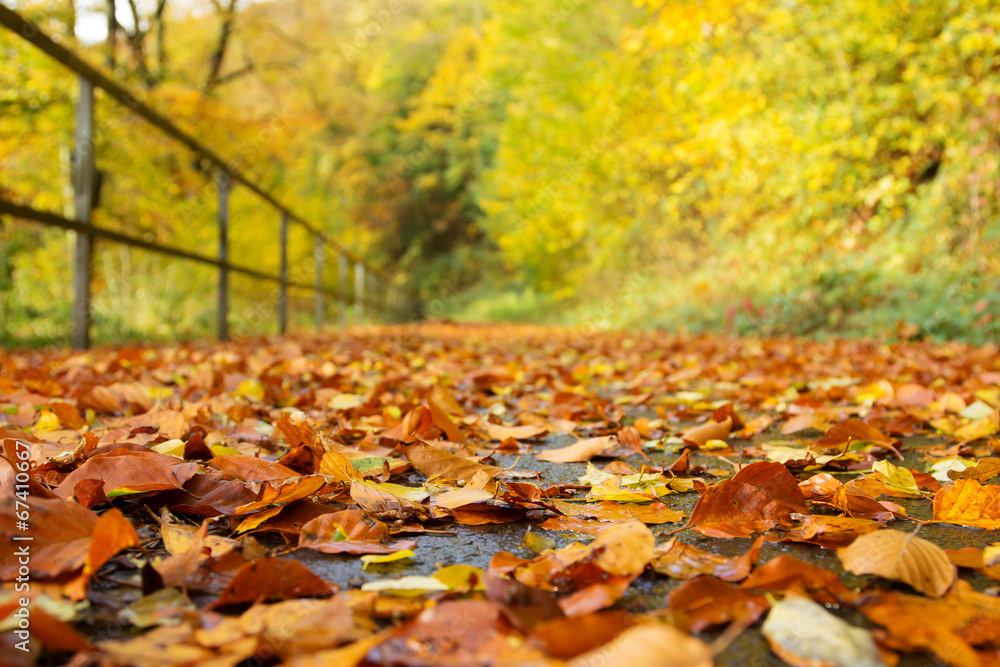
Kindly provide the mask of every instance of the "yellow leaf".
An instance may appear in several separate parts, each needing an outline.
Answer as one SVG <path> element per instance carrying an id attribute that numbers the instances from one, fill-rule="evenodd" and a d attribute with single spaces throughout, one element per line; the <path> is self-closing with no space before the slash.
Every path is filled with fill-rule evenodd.
<path id="1" fill-rule="evenodd" d="M 450 590 L 465 591 L 475 590 L 479 591 L 484 590 L 485 571 L 477 567 L 463 564 L 454 564 L 439 569 L 433 576 L 447 586 Z"/>
<path id="2" fill-rule="evenodd" d="M 873 466 L 873 473 L 881 479 L 885 484 L 887 488 L 909 497 L 922 497 L 911 470 L 901 466 L 897 466 L 887 461 L 877 461 Z"/>
<path id="3" fill-rule="evenodd" d="M 47 409 L 43 409 L 34 427 L 34 431 L 38 433 L 43 433 L 62 429 L 62 426 L 57 415 L 52 411 Z"/>
<path id="4" fill-rule="evenodd" d="M 178 439 L 172 439 L 155 445 L 149 446 L 151 450 L 161 454 L 183 457 L 185 446 L 185 442 Z"/>
<path id="5" fill-rule="evenodd" d="M 363 564 L 363 569 L 367 570 L 369 565 L 387 563 L 412 558 L 416 555 L 414 551 L 408 549 L 404 549 L 399 551 L 388 554 L 380 555 L 371 554 L 363 555 L 360 558 Z"/>
<path id="6" fill-rule="evenodd" d="M 252 378 L 241 382 L 234 393 L 238 396 L 246 396 L 263 402 L 264 397 L 264 388 L 259 379 Z"/>
<path id="7" fill-rule="evenodd" d="M 440 580 L 432 576 L 411 575 L 395 579 L 387 579 L 369 582 L 362 585 L 361 590 L 383 592 L 391 595 L 406 596 L 415 596 L 430 592 L 446 591 L 450 588 Z"/>

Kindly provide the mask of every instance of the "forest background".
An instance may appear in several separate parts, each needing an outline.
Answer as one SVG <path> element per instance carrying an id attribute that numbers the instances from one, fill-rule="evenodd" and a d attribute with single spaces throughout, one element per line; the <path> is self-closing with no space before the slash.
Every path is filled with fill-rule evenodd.
<path id="1" fill-rule="evenodd" d="M 1000 318 L 1000 10 L 992 0 L 706 0 L 272 0 L 80 0 L 42 3 L 23 0 L 10 6 L 129 85 L 140 98 L 239 166 L 294 209 L 421 296 L 411 316 L 563 323 L 583 328 L 662 327 L 750 334 L 864 335 L 996 341 Z M 104 177 L 94 223 L 185 248 L 215 251 L 214 194 L 206 167 L 99 94 L 96 162 Z M 38 208 L 71 215 L 70 162 L 76 80 L 16 35 L 0 31 L 0 196 Z M 210 268 L 101 243 L 95 255 L 94 331 L 97 342 L 210 336 L 213 328 L 215 276 Z M 72 242 L 69 233 L 6 219 L 0 229 L 0 344 L 65 343 L 70 320 Z M 241 264 L 277 272 L 279 220 L 273 211 L 237 188 L 232 199 L 231 257 Z M 246 334 L 275 332 L 266 285 L 233 277 L 233 308 Z M 106 21 L 108 6 L 115 6 L 114 49 L 79 28 Z M 311 262 L 311 240 L 292 231 L 292 271 Z M 308 327 L 309 294 L 293 294 L 294 325 Z"/>

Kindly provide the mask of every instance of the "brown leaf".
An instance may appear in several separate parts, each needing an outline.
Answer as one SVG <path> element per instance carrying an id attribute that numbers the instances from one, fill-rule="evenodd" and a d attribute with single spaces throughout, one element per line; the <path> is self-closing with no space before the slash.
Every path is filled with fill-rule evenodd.
<path id="1" fill-rule="evenodd" d="M 260 600 L 283 600 L 289 598 L 316 597 L 327 597 L 336 592 L 336 586 L 324 581 L 312 572 L 300 562 L 275 558 L 265 558 L 244 565 L 237 571 L 229 585 L 210 607 L 214 608 L 229 605 L 248 603 Z"/>
<path id="2" fill-rule="evenodd" d="M 33 577 L 52 577 L 78 571 L 83 567 L 88 553 L 91 537 L 98 520 L 98 515 L 79 504 L 56 498 L 42 498 L 31 496 L 30 503 L 31 568 Z M 21 509 L 15 503 L 15 497 L 0 498 L 0 535 L 6 544 L 14 544 L 10 537 L 23 534 L 17 527 L 17 514 Z M 8 581 L 17 576 L 19 563 L 13 548 L 4 550 L 0 558 L 0 580 Z"/>
<path id="3" fill-rule="evenodd" d="M 949 478 L 953 480 L 966 479 L 974 479 L 981 484 L 984 484 L 994 477 L 1000 474 L 1000 458 L 984 458 L 978 461 L 976 465 L 960 470 L 949 470 L 947 474 Z"/>
<path id="4" fill-rule="evenodd" d="M 687 580 L 703 575 L 711 575 L 726 582 L 737 582 L 746 578 L 757 559 L 763 540 L 759 537 L 746 553 L 730 558 L 708 552 L 691 545 L 678 542 L 676 538 L 656 548 L 657 555 L 650 564 L 652 569 L 661 574 L 677 579 Z"/>
<path id="5" fill-rule="evenodd" d="M 798 587 L 808 592 L 811 596 L 819 601 L 832 603 L 853 601 L 857 595 L 841 583 L 836 574 L 830 571 L 789 556 L 781 555 L 756 568 L 750 576 L 742 582 L 741 587 L 749 590 L 760 591 L 784 591 L 794 587 Z"/>
<path id="6" fill-rule="evenodd" d="M 897 650 L 934 652 L 942 662 L 959 667 L 981 667 L 984 663 L 972 647 L 1000 641 L 1000 601 L 995 597 L 975 592 L 967 582 L 959 580 L 951 591 L 937 599 L 894 592 L 885 592 L 865 598 L 859 609 L 872 621 L 884 627 L 888 633 L 885 644 Z"/>
<path id="7" fill-rule="evenodd" d="M 889 529 L 885 529 L 859 536 L 850 546 L 838 549 L 838 554 L 845 569 L 856 574 L 872 574 L 903 582 L 932 597 L 941 597 L 952 585 L 956 578 L 955 566 L 950 562 L 946 553 L 939 547 L 913 534 Z"/>
<path id="8" fill-rule="evenodd" d="M 470 481 L 477 472 L 483 471 L 492 477 L 500 471 L 498 467 L 486 465 L 463 458 L 441 449 L 422 443 L 415 443 L 404 447 L 404 453 L 417 469 L 429 479 L 439 479 L 466 482 Z"/>
<path id="9" fill-rule="evenodd" d="M 593 542 L 589 545 L 595 555 L 594 563 L 610 574 L 619 575 L 639 575 L 654 556 L 655 538 L 649 528 L 638 521 L 614 525 L 601 532 Z"/>
<path id="10" fill-rule="evenodd" d="M 96 479 L 81 479 L 76 484 L 73 491 L 73 498 L 83 506 L 89 509 L 108 501 L 104 491 L 104 481 Z"/>
<path id="11" fill-rule="evenodd" d="M 752 594 L 740 588 L 711 577 L 701 576 L 683 583 L 672 592 L 669 599 L 669 608 L 678 618 L 682 626 L 694 632 L 700 632 L 712 626 L 730 623 L 734 623 L 741 627 L 752 625 L 770 606 L 764 596 Z"/>
<path id="12" fill-rule="evenodd" d="M 398 665 L 419 665 L 431 662 L 458 667 L 462 665 L 531 664 L 543 658 L 541 652 L 528 646 L 509 622 L 497 603 L 478 600 L 449 600 L 425 609 L 411 622 L 403 626 L 392 636 L 373 649 L 367 656 L 367 661 L 375 664 Z"/>
<path id="13" fill-rule="evenodd" d="M 139 545 L 138 535 L 132 525 L 117 508 L 113 508 L 99 516 L 92 535 L 92 540 L 85 563 L 84 574 L 96 573 L 104 563 L 121 551 Z"/>
<path id="14" fill-rule="evenodd" d="M 228 476 L 251 482 L 255 482 L 286 479 L 292 477 L 299 476 L 297 472 L 279 463 L 245 455 L 224 455 L 213 458 L 205 463 L 206 466 L 220 470 Z"/>
<path id="15" fill-rule="evenodd" d="M 808 514 L 806 501 L 794 478 L 783 465 L 775 462 L 761 461 L 746 466 L 730 479 L 708 488 L 696 503 L 688 522 L 687 526 L 703 534 L 715 537 L 749 537 L 755 532 L 765 531 L 780 523 L 790 522 L 790 513 Z"/>
<path id="16" fill-rule="evenodd" d="M 325 486 L 325 479 L 319 475 L 291 478 L 281 481 L 273 481 L 264 483 L 256 500 L 233 510 L 232 515 L 242 515 L 273 505 L 286 504 L 309 497 Z"/>
<path id="17" fill-rule="evenodd" d="M 893 440 L 870 425 L 857 419 L 849 419 L 831 427 L 817 443 L 818 447 L 833 448 L 841 447 L 849 442 L 866 441 L 872 441 L 885 444 L 891 444 Z"/>
<path id="18" fill-rule="evenodd" d="M 428 406 L 434 424 L 446 434 L 449 440 L 459 443 L 467 443 L 466 439 L 457 425 L 451 420 L 442 407 L 437 404 L 433 397 L 428 397 Z"/>
<path id="19" fill-rule="evenodd" d="M 93 456 L 64 479 L 54 492 L 61 498 L 72 498 L 77 483 L 84 479 L 96 479 L 104 482 L 104 492 L 109 499 L 121 495 L 181 488 L 198 471 L 198 464 L 150 451 L 136 451 L 120 448 L 107 453 Z"/>
<path id="20" fill-rule="evenodd" d="M 540 624 L 531 631 L 532 638 L 540 642 L 549 654 L 560 659 L 569 659 L 602 646 L 627 629 L 637 624 L 624 611 L 614 610 L 582 615 L 577 615 L 574 619 L 558 618 Z"/>
<path id="21" fill-rule="evenodd" d="M 302 526 L 298 547 L 308 548 L 326 553 L 384 554 L 414 547 L 416 543 L 411 540 L 402 540 L 392 543 L 388 543 L 389 533 L 384 523 L 370 519 L 361 510 L 345 510 L 319 516 Z"/>

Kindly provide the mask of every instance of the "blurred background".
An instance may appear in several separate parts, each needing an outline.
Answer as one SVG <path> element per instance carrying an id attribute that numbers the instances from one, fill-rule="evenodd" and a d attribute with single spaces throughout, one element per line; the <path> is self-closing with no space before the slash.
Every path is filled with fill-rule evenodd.
<path id="1" fill-rule="evenodd" d="M 656 327 L 741 334 L 958 338 L 980 343 L 996 341 L 1000 304 L 1000 8 L 991 0 L 704 0 L 271 0 L 2 0 L 54 38 L 136 91 L 138 97 L 235 164 L 302 215 L 419 295 L 411 316 L 558 323 L 584 328 Z M 214 192 L 203 164 L 114 101 L 97 94 L 96 164 L 103 177 L 94 223 L 163 243 L 214 252 Z M 71 159 L 76 78 L 15 34 L 0 29 L 0 196 L 72 217 Z M 98 244 L 94 257 L 93 333 L 97 343 L 212 336 L 215 272 L 205 267 L 114 244 Z M 0 232 L 0 344 L 16 346 L 63 343 L 71 309 L 72 234 L 5 217 Z M 231 202 L 231 256 L 240 264 L 278 271 L 278 216 L 236 188 Z M 231 279 L 233 309 L 247 334 L 275 332 L 267 286 L 237 275 Z M 312 257 L 312 241 L 293 230 L 289 243 L 292 270 Z M 309 327 L 311 296 L 292 292 L 292 329 Z"/>

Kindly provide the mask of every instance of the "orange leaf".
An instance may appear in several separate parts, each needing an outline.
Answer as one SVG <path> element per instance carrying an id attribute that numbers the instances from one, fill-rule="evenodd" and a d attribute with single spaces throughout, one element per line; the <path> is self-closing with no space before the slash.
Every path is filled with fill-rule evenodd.
<path id="1" fill-rule="evenodd" d="M 686 442 L 701 446 L 710 440 L 724 440 L 729 437 L 733 425 L 733 421 L 732 417 L 728 417 L 720 422 L 710 421 L 704 424 L 690 428 L 681 433 L 681 438 Z"/>
<path id="2" fill-rule="evenodd" d="M 894 441 L 874 427 L 858 419 L 849 419 L 831 427 L 817 443 L 818 446 L 831 448 L 840 447 L 850 442 L 861 441 L 872 441 L 886 444 L 890 444 Z"/>
<path id="3" fill-rule="evenodd" d="M 617 444 L 611 436 L 600 436 L 579 441 L 566 447 L 543 450 L 536 454 L 536 458 L 543 461 L 563 463 L 588 461 L 599 455 L 605 450 Z"/>
<path id="4" fill-rule="evenodd" d="M 982 485 L 974 479 L 959 479 L 952 485 L 943 487 L 936 495 L 933 503 L 935 520 L 947 523 L 993 530 L 1000 529 L 1000 486 L 992 485 Z"/>
<path id="5" fill-rule="evenodd" d="M 88 574 L 96 572 L 112 557 L 121 551 L 139 545 L 138 536 L 133 526 L 122 514 L 117 508 L 113 508 L 100 516 L 94 528 L 92 540 L 85 563 L 84 573 Z"/>

